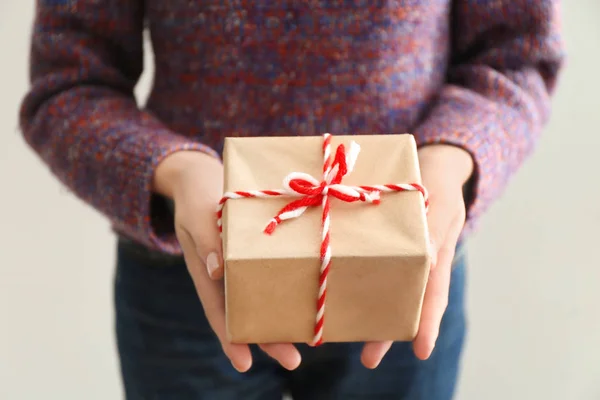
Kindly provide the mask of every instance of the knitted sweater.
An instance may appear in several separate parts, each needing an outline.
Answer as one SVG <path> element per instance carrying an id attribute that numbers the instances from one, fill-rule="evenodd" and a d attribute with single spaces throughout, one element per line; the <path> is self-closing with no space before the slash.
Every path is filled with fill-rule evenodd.
<path id="1" fill-rule="evenodd" d="M 181 252 L 173 232 L 173 218 L 150 191 L 154 168 L 170 153 L 184 149 L 200 151 L 220 156 L 225 136 L 356 134 L 413 133 L 419 145 L 448 142 L 470 151 L 476 164 L 473 199 L 468 208 L 468 223 L 470 227 L 503 191 L 512 175 L 531 152 L 548 117 L 550 98 L 562 60 L 558 0 L 287 0 L 283 1 L 263 0 L 38 0 L 31 47 L 31 89 L 23 101 L 20 121 L 26 140 L 50 168 L 77 196 L 111 219 L 115 231 L 147 246 L 171 253 Z M 149 101 L 143 106 L 138 105 L 132 92 L 143 70 L 143 29 L 149 29 L 154 52 L 155 75 Z"/>

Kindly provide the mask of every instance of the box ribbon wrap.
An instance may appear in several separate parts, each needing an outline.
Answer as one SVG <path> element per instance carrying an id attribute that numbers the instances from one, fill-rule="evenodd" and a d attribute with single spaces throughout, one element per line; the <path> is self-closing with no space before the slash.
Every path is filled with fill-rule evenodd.
<path id="1" fill-rule="evenodd" d="M 313 344 L 317 346 L 322 344 L 323 329 L 325 317 L 325 304 L 327 292 L 327 279 L 331 263 L 330 228 L 330 207 L 331 197 L 347 202 L 361 202 L 377 205 L 380 201 L 381 194 L 388 192 L 418 191 L 422 194 L 426 211 L 428 207 L 428 197 L 426 189 L 418 183 L 405 183 L 352 186 L 342 184 L 343 178 L 352 172 L 360 151 L 360 146 L 355 142 L 351 142 L 348 151 L 342 143 L 337 148 L 334 156 L 331 150 L 331 134 L 323 134 L 323 173 L 321 181 L 303 172 L 292 172 L 283 179 L 283 189 L 225 192 L 217 207 L 217 221 L 219 230 L 222 234 L 222 223 L 223 209 L 227 201 L 232 199 L 288 197 L 297 199 L 292 201 L 280 210 L 264 229 L 264 233 L 272 234 L 283 221 L 300 217 L 309 207 L 322 206 L 319 287 L 317 302 L 316 319 L 314 329 Z"/>

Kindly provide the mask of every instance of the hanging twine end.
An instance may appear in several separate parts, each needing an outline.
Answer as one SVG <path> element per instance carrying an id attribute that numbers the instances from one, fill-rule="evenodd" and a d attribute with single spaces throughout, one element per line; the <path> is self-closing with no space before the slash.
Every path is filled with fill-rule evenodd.
<path id="1" fill-rule="evenodd" d="M 268 223 L 263 232 L 268 235 L 272 235 L 277 227 L 281 221 L 278 217 L 275 217 Z"/>
<path id="2" fill-rule="evenodd" d="M 274 221 L 271 221 L 265 228 L 263 232 L 268 235 L 272 235 L 277 225 L 278 224 Z"/>
<path id="3" fill-rule="evenodd" d="M 371 199 L 372 204 L 377 205 L 379 205 L 381 202 L 381 192 L 378 191 L 374 191 L 369 194 Z"/>

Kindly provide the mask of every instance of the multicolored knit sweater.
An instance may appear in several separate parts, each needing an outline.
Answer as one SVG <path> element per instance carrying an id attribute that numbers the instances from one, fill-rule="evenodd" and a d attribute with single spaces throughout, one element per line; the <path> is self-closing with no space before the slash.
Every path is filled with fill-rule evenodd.
<path id="1" fill-rule="evenodd" d="M 419 144 L 446 142 L 468 149 L 476 163 L 474 198 L 467 215 L 470 225 L 502 193 L 510 177 L 530 153 L 549 114 L 549 100 L 562 59 L 562 42 L 559 34 L 558 1 L 546 0 L 189 0 L 38 0 L 32 39 L 31 68 L 32 87 L 22 105 L 21 124 L 27 142 L 74 193 L 111 219 L 116 231 L 143 244 L 171 253 L 180 253 L 169 213 L 149 190 L 155 166 L 170 153 L 187 148 L 220 156 L 225 136 L 284 135 L 413 133 Z M 138 106 L 132 92 L 143 70 L 143 29 L 149 29 L 154 50 L 155 74 L 151 95 L 145 107 Z"/>

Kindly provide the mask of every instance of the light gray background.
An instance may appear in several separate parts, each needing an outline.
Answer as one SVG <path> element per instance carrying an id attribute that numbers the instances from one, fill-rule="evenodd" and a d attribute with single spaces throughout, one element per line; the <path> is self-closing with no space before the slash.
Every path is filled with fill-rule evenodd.
<path id="1" fill-rule="evenodd" d="M 542 399 L 547 400 L 600 400 L 600 321 L 597 309 L 600 304 L 600 262 L 598 258 L 600 209 L 600 101 L 600 0 L 564 1 L 565 31 L 569 49 L 569 61 L 556 97 L 554 115 L 535 156 L 526 164 L 505 195 L 484 219 L 481 231 L 470 241 L 469 308 L 471 328 L 458 398 L 466 400 Z M 17 129 L 17 106 L 27 88 L 27 58 L 34 1 L 0 1 L 0 399 L 120 399 L 121 393 L 114 342 L 111 283 L 115 240 L 106 221 L 60 186 L 25 145 Z M 138 88 L 141 99 L 147 94 L 152 70 L 148 70 Z"/>

